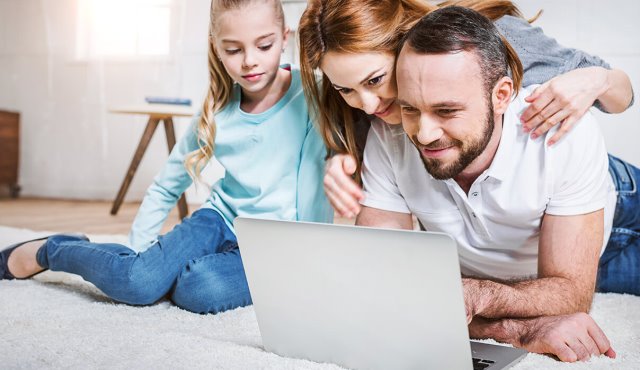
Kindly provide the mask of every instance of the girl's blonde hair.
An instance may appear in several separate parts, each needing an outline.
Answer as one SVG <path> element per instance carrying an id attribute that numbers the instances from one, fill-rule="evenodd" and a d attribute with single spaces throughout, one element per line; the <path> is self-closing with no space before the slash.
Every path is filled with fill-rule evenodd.
<path id="1" fill-rule="evenodd" d="M 253 2 L 260 1 L 273 3 L 277 20 L 284 30 L 285 26 L 283 8 L 280 0 L 212 0 L 210 14 L 210 22 L 208 42 L 208 53 L 209 87 L 202 108 L 202 113 L 197 126 L 196 131 L 199 148 L 186 155 L 184 162 L 185 167 L 190 177 L 194 180 L 200 180 L 200 173 L 213 156 L 215 149 L 214 145 L 216 132 L 215 114 L 225 107 L 230 101 L 234 82 L 227 72 L 217 53 L 215 45 L 218 19 L 223 12 L 228 10 L 239 9 Z"/>
<path id="2" fill-rule="evenodd" d="M 316 77 L 314 71 L 319 67 L 323 57 L 329 51 L 348 53 L 362 53 L 375 52 L 396 54 L 404 36 L 413 25 L 425 15 L 441 7 L 452 5 L 464 6 L 475 10 L 494 21 L 506 15 L 522 17 L 522 12 L 509 0 L 453 0 L 435 5 L 419 0 L 309 0 L 307 8 L 302 16 L 298 30 L 300 39 L 300 70 L 305 94 L 310 110 L 319 124 L 321 134 L 329 150 L 336 153 L 345 153 L 354 156 L 357 164 L 356 179 L 359 180 L 364 143 L 358 141 L 362 135 L 357 134 L 368 121 L 365 113 L 348 105 L 337 90 L 333 88 L 327 76 L 323 74 L 321 84 Z M 504 40 L 510 59 L 509 64 L 514 82 L 514 86 L 519 86 L 522 76 L 522 66 L 517 55 L 510 45 Z"/>

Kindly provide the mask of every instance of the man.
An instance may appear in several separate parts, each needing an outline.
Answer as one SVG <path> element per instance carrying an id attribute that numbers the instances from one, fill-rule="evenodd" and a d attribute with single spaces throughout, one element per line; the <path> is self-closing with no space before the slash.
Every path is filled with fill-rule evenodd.
<path id="1" fill-rule="evenodd" d="M 398 101 L 402 108 L 402 128 L 385 125 L 372 125 L 365 150 L 363 181 L 366 196 L 356 224 L 381 227 L 412 228 L 411 214 L 415 215 L 426 230 L 448 232 L 458 243 L 471 336 L 491 337 L 538 352 L 554 353 L 562 360 L 573 361 L 600 354 L 615 355 L 603 333 L 587 314 L 596 284 L 599 258 L 611 232 L 616 206 L 616 185 L 625 187 L 640 171 L 612 157 L 613 174 L 623 175 L 612 179 L 609 173 L 609 159 L 595 120 L 588 114 L 562 143 L 549 147 L 543 138 L 533 140 L 519 127 L 519 113 L 525 108 L 524 93 L 514 99 L 516 87 L 509 75 L 509 66 L 514 66 L 512 74 L 522 73 L 516 56 L 511 55 L 491 22 L 469 9 L 449 7 L 432 13 L 421 20 L 408 34 L 397 61 Z M 612 269 L 602 269 L 598 289 L 610 291 L 626 291 L 640 295 L 640 283 L 637 276 L 622 281 L 615 263 Z M 637 244 L 630 248 L 632 260 L 624 260 L 638 270 L 640 250 Z M 616 227 L 639 229 L 637 218 L 621 226 L 622 218 L 616 213 Z M 616 258 L 620 251 L 611 251 L 610 258 Z"/>

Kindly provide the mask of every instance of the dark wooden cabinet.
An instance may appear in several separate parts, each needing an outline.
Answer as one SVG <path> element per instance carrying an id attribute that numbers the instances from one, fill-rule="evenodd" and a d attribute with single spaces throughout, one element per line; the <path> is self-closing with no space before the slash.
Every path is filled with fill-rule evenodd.
<path id="1" fill-rule="evenodd" d="M 4 111 L 0 110 L 0 186 L 8 186 L 12 197 L 17 197 L 20 189 L 18 185 L 19 149 L 20 135 L 20 127 L 19 123 L 20 119 L 20 114 L 16 112 Z"/>

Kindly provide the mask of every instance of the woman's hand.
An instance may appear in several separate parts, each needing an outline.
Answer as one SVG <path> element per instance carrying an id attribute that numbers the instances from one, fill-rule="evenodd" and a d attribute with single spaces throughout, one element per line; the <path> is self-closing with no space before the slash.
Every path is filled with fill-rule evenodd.
<path id="1" fill-rule="evenodd" d="M 554 78 L 536 88 L 532 94 L 525 99 L 530 105 L 521 116 L 523 127 L 527 132 L 532 131 L 531 137 L 535 139 L 545 133 L 555 125 L 562 124 L 558 130 L 548 142 L 549 146 L 555 143 L 571 129 L 593 104 L 608 88 L 607 74 L 609 71 L 601 67 L 589 67 L 574 70 Z"/>
<path id="2" fill-rule="evenodd" d="M 346 154 L 337 154 L 328 160 L 325 167 L 324 188 L 326 194 L 332 206 L 340 216 L 350 218 L 354 217 L 360 212 L 361 208 L 359 201 L 364 198 L 363 192 L 359 185 L 355 182 L 351 176 L 355 173 L 357 167 L 356 162 L 353 156 Z"/>

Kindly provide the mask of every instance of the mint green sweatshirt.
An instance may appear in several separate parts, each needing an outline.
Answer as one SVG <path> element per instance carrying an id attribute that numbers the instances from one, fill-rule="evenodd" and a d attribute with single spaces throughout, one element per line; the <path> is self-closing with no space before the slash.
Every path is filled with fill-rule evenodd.
<path id="1" fill-rule="evenodd" d="M 310 118 L 303 92 L 299 71 L 293 68 L 290 87 L 284 96 L 273 106 L 266 111 L 258 114 L 250 114 L 240 110 L 241 90 L 238 84 L 234 85 L 230 103 L 215 115 L 217 128 L 215 142 L 215 157 L 225 170 L 224 176 L 212 185 L 210 196 L 201 207 L 213 209 L 222 215 L 229 227 L 233 230 L 233 219 L 238 216 L 245 216 L 284 220 L 296 220 L 318 222 L 332 222 L 333 211 L 324 193 L 322 181 L 326 149 L 320 136 Z M 131 248 L 143 251 L 155 241 L 168 214 L 182 194 L 192 183 L 183 164 L 185 156 L 198 148 L 195 129 L 199 119 L 198 115 L 193 118 L 191 127 L 173 149 L 166 164 L 149 188 L 134 221 L 130 235 Z"/>

